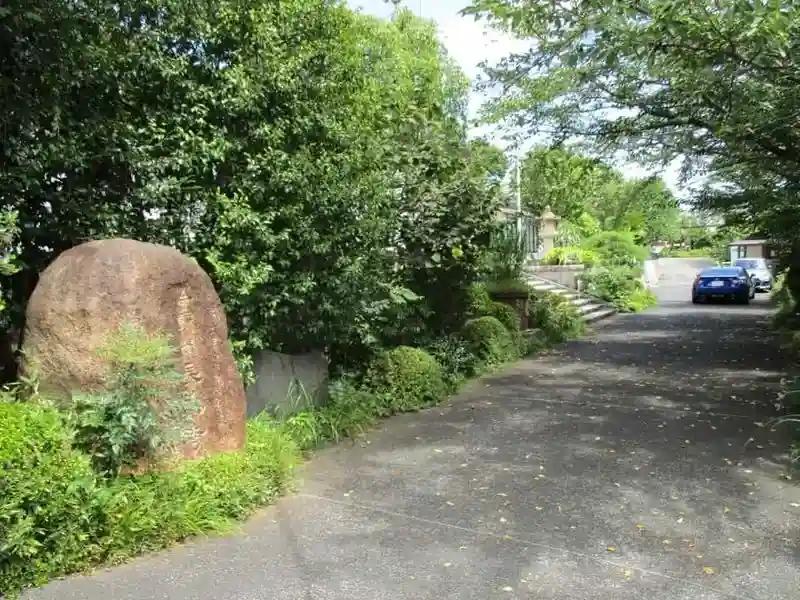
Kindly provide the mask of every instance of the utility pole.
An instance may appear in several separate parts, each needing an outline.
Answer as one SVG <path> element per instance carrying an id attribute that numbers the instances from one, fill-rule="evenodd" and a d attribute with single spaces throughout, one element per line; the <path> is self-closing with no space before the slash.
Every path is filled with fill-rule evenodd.
<path id="1" fill-rule="evenodd" d="M 516 227 L 518 239 L 522 240 L 523 232 L 523 219 L 522 210 L 521 187 L 520 162 L 520 158 L 517 156 L 515 163 L 516 166 L 515 171 L 516 187 L 515 191 L 516 207 Z"/>

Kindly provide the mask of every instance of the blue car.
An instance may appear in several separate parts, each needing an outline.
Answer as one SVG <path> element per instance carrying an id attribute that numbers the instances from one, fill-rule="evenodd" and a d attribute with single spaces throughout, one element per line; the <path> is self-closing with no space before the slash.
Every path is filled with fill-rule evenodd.
<path id="1" fill-rule="evenodd" d="M 713 299 L 730 299 L 742 304 L 748 304 L 755 295 L 755 287 L 746 269 L 736 266 L 729 267 L 712 267 L 700 271 L 693 284 L 692 291 L 692 302 L 696 304 Z"/>

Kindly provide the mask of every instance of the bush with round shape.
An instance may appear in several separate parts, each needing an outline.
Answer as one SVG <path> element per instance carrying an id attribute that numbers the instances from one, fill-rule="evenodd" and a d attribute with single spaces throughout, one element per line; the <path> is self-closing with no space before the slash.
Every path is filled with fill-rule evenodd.
<path id="1" fill-rule="evenodd" d="M 372 389 L 383 398 L 383 414 L 412 411 L 436 404 L 442 400 L 446 394 L 446 387 L 441 366 L 436 359 L 424 350 L 407 346 L 399 346 L 381 354 L 371 365 L 367 378 Z"/>
<path id="2" fill-rule="evenodd" d="M 488 313 L 484 316 L 491 316 L 495 318 L 503 324 L 509 332 L 516 332 L 520 330 L 520 317 L 517 311 L 511 306 L 501 302 L 494 301 L 490 303 Z"/>
<path id="3" fill-rule="evenodd" d="M 519 354 L 519 345 L 510 331 L 497 318 L 490 316 L 484 316 L 467 321 L 462 330 L 462 335 L 476 358 L 472 371 L 476 373 L 484 369 L 493 367 L 518 358 Z"/>

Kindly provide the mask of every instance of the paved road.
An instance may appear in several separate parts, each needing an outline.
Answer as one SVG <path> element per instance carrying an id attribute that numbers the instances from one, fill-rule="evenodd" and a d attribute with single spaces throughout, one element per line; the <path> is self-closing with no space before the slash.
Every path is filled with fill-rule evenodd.
<path id="1" fill-rule="evenodd" d="M 597 328 L 593 335 L 476 384 L 444 407 L 392 419 L 360 443 L 346 443 L 322 453 L 308 465 L 299 495 L 284 500 L 249 523 L 242 536 L 201 541 L 94 576 L 58 582 L 27 596 L 39 600 L 402 600 L 485 600 L 493 598 L 581 600 L 713 600 L 732 599 L 797 600 L 800 590 L 800 488 L 780 478 L 780 435 L 757 425 L 768 417 L 783 366 L 765 327 L 769 311 L 763 302 L 747 307 L 691 306 L 684 286 L 660 288 L 663 304 L 647 314 L 620 317 Z"/>

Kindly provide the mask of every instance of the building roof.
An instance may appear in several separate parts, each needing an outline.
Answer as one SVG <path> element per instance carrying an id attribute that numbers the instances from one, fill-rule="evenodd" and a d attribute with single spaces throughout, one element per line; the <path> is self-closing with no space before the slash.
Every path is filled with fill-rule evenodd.
<path id="1" fill-rule="evenodd" d="M 743 240 L 739 240 L 733 241 L 728 244 L 730 246 L 747 246 L 764 245 L 769 242 L 765 239 L 745 239 Z"/>

